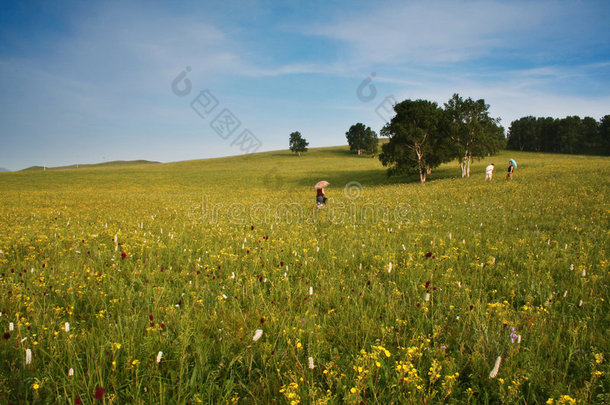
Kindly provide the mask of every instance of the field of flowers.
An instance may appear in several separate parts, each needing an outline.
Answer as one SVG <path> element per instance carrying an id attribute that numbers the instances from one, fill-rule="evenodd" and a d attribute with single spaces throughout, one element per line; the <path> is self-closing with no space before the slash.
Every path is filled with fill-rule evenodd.
<path id="1" fill-rule="evenodd" d="M 472 178 L 461 179 L 457 163 L 442 165 L 424 186 L 405 177 L 388 179 L 378 160 L 352 155 L 343 147 L 311 150 L 299 158 L 283 151 L 221 159 L 163 164 L 110 166 L 0 174 L 0 403 L 260 403 L 296 404 L 545 403 L 610 403 L 610 288 L 610 158 L 507 152 L 475 163 Z M 313 184 L 322 179 L 330 181 L 328 206 L 316 210 Z M 505 162 L 512 156 L 520 164 L 512 181 L 504 181 Z M 485 165 L 496 162 L 494 181 L 483 182 Z"/>

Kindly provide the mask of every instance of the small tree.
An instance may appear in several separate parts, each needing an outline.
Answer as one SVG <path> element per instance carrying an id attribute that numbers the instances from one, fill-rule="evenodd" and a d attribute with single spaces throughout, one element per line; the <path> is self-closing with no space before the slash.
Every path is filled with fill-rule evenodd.
<path id="1" fill-rule="evenodd" d="M 373 155 L 377 153 L 378 138 L 376 133 L 369 127 L 365 127 L 363 123 L 358 123 L 351 126 L 349 130 L 345 134 L 351 151 L 357 151 L 357 155 L 361 155 L 363 151 Z"/>
<path id="2" fill-rule="evenodd" d="M 291 151 L 297 153 L 301 157 L 301 152 L 307 152 L 307 147 L 309 143 L 301 136 L 300 132 L 297 131 L 290 134 L 289 145 Z"/>
<path id="3" fill-rule="evenodd" d="M 421 183 L 424 183 L 431 169 L 448 160 L 449 155 L 448 150 L 446 117 L 443 110 L 439 108 L 437 104 L 426 100 L 406 100 L 394 106 L 396 116 L 381 131 L 382 135 L 390 138 L 388 143 L 384 144 L 379 158 L 384 166 L 389 166 L 388 174 L 392 174 L 397 172 L 413 170 L 419 174 Z"/>
<path id="4" fill-rule="evenodd" d="M 373 157 L 377 154 L 379 146 L 379 139 L 377 135 L 374 131 L 369 128 L 367 128 L 368 132 L 365 141 L 365 145 L 364 149 L 366 153 L 371 155 Z"/>

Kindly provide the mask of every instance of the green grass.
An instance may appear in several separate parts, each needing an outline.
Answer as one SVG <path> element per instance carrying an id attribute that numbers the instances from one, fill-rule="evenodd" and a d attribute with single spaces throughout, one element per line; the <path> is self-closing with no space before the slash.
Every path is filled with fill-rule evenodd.
<path id="1" fill-rule="evenodd" d="M 474 163 L 471 177 L 462 180 L 457 162 L 436 168 L 424 186 L 408 176 L 388 179 L 377 158 L 354 156 L 344 147 L 312 149 L 300 158 L 286 151 L 186 162 L 0 173 L 0 332 L 0 402 L 5 403 L 93 403 L 96 387 L 103 387 L 105 403 L 393 403 L 544 403 L 551 398 L 557 403 L 604 403 L 610 401 L 608 275 L 610 158 L 507 152 Z M 322 179 L 330 181 L 328 206 L 316 210 L 313 184 Z M 503 180 L 510 156 L 520 164 L 511 182 Z M 484 167 L 492 161 L 497 165 L 493 181 L 484 183 Z M 489 378 L 497 356 L 503 357 L 496 378 Z M 25 349 L 32 350 L 32 364 L 25 365 Z M 259 341 L 251 339 L 258 328 L 264 331 Z"/>

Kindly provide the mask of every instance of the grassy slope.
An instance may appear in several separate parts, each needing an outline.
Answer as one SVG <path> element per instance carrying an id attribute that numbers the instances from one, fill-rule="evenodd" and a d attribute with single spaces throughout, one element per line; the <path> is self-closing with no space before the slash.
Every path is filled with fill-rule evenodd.
<path id="1" fill-rule="evenodd" d="M 64 299 L 60 293 L 54 305 L 72 303 L 85 315 L 107 307 L 108 296 L 125 297 L 121 312 L 111 315 L 122 322 L 140 326 L 164 299 L 176 302 L 183 287 L 176 280 L 189 280 L 194 256 L 213 267 L 222 261 L 222 279 L 234 271 L 244 278 L 224 291 L 244 288 L 245 297 L 230 311 L 213 297 L 221 291 L 209 290 L 202 295 L 207 311 L 185 306 L 183 318 L 170 318 L 181 328 L 179 343 L 163 347 L 170 365 L 194 347 L 213 347 L 220 333 L 207 325 L 224 324 L 226 345 L 186 361 L 191 382 L 163 375 L 191 397 L 198 389 L 198 375 L 217 366 L 205 363 L 210 356 L 227 364 L 232 358 L 249 359 L 250 368 L 238 361 L 230 375 L 221 373 L 216 377 L 246 398 L 272 399 L 295 372 L 293 361 L 304 361 L 302 353 L 289 351 L 296 339 L 306 340 L 317 363 L 328 368 L 334 364 L 351 378 L 360 350 L 369 350 L 378 338 L 398 359 L 400 347 L 413 346 L 421 336 L 435 337 L 430 353 L 437 353 L 441 343 L 449 348 L 443 364 L 462 374 L 454 395 L 461 401 L 467 400 L 466 388 L 474 387 L 477 401 L 496 401 L 505 394 L 487 375 L 496 355 L 503 354 L 505 379 L 529 376 L 522 395 L 530 402 L 568 393 L 584 397 L 592 352 L 608 352 L 608 282 L 610 158 L 507 152 L 474 163 L 471 178 L 461 179 L 455 162 L 436 169 L 425 186 L 406 178 L 387 178 L 378 159 L 354 156 L 344 147 L 313 149 L 299 158 L 285 151 L 197 161 L 140 166 L 0 174 L 2 272 L 12 267 L 39 268 L 47 262 L 59 269 L 105 269 L 115 252 L 110 239 L 118 233 L 131 261 L 122 262 L 127 272 L 111 276 L 103 297 Z M 249 339 L 261 316 L 266 317 L 265 334 L 287 353 L 286 361 L 270 364 L 265 359 L 274 346 L 253 354 L 232 336 Z M 286 261 L 298 276 L 289 286 L 270 284 L 268 296 L 258 292 L 258 275 L 275 278 L 272 269 L 279 260 Z M 265 234 L 272 238 L 270 248 L 259 253 L 265 270 L 239 250 L 245 236 L 253 244 Z M 130 357 L 144 358 L 142 351 L 158 350 L 154 340 L 134 332 L 123 337 L 130 343 Z M 312 212 L 314 197 L 312 185 L 320 179 L 329 180 L 330 205 L 319 213 Z M 143 284 L 142 277 L 150 277 L 152 283 L 165 283 L 165 274 L 153 270 L 170 264 L 177 270 L 171 289 L 159 294 Z M 504 321 L 524 335 L 522 354 L 507 345 Z M 299 218 L 272 220 L 280 203 L 296 203 Z M 293 298 L 307 290 L 304 280 L 312 281 L 318 294 L 313 308 Z M 93 347 L 121 339 L 112 327 L 87 341 Z M 300 336 L 301 321 L 307 313 L 314 312 L 316 331 Z M 512 182 L 504 182 L 505 163 L 512 156 L 520 164 Z M 429 305 L 423 300 L 426 280 L 442 289 Z M 354 180 L 363 186 L 358 198 L 347 198 L 342 187 Z M 4 296 L 13 284 L 2 284 L 0 303 L 10 314 L 17 304 Z M 496 177 L 492 183 L 483 182 L 485 165 L 496 162 Z M 127 403 L 139 397 L 127 387 L 113 387 Z M 379 398 L 395 398 L 388 381 L 381 380 Z M 207 400 L 225 398 L 232 393 L 209 390 Z M 509 302 L 496 318 L 488 305 Z M 71 320 L 87 329 L 92 321 L 86 316 Z M 575 351 L 585 348 L 588 360 L 573 359 Z M 337 387 L 335 400 L 354 399 Z M 254 207 L 262 207 L 270 213 L 266 221 Z M 80 392 L 91 392 L 94 381 L 87 381 Z M 365 293 L 361 301 L 350 297 L 354 290 Z M 176 400 L 177 391 L 167 387 L 165 394 Z M 210 221 L 209 206 L 217 208 L 217 217 Z M 91 249 L 91 259 L 73 252 Z M 400 221 L 391 213 L 401 203 Z M 24 372 L 20 379 L 46 376 Z M 49 273 L 50 282 L 61 283 L 62 278 Z M 282 330 L 296 330 L 297 336 L 282 335 Z M 300 254 L 297 262 L 283 249 Z M 386 271 L 389 261 L 395 264 L 391 276 Z M 357 387 L 364 400 L 371 392 Z M 586 301 L 582 311 L 577 310 L 580 299 Z M 569 291 L 566 300 L 559 299 L 564 290 Z M 273 375 L 277 366 L 285 377 Z M 71 362 L 60 354 L 60 364 Z M 308 259 L 310 268 L 298 268 Z M 80 353 L 85 360 L 96 355 Z M 141 224 L 151 235 L 141 234 Z M 146 266 L 135 262 L 146 257 Z M 431 250 L 436 259 L 424 257 Z M 549 306 L 548 313 L 535 308 Z M 18 386 L 22 395 L 29 387 Z M 378 215 L 390 212 L 389 220 Z"/>

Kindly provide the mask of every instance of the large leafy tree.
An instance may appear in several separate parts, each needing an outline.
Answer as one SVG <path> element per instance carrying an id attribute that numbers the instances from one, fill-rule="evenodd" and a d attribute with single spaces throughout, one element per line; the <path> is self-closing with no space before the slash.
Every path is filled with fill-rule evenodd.
<path id="1" fill-rule="evenodd" d="M 303 138 L 300 132 L 297 131 L 290 134 L 289 147 L 291 151 L 297 153 L 299 157 L 302 152 L 307 152 L 307 147 L 309 143 Z"/>
<path id="2" fill-rule="evenodd" d="M 351 126 L 345 134 L 351 151 L 357 151 L 358 155 L 361 155 L 363 151 L 373 155 L 377 153 L 378 139 L 377 134 L 370 128 L 361 123 L 358 123 Z"/>
<path id="3" fill-rule="evenodd" d="M 420 181 L 424 183 L 428 174 L 432 168 L 436 167 L 448 159 L 447 130 L 447 120 L 443 111 L 436 103 L 425 100 L 406 100 L 394 106 L 396 116 L 382 130 L 382 136 L 389 137 L 389 142 L 382 146 L 382 152 L 379 157 L 383 165 L 389 167 L 389 174 L 407 171 L 416 171 L 420 177 Z"/>
<path id="4" fill-rule="evenodd" d="M 454 94 L 452 98 L 445 104 L 445 111 L 450 122 L 450 134 L 455 156 L 459 163 L 462 173 L 462 177 L 469 177 L 472 158 L 481 158 L 489 154 L 495 153 L 504 145 L 504 129 L 498 125 L 500 120 L 489 116 L 489 106 L 483 99 L 475 100 L 468 98 L 464 100 L 458 94 Z"/>

